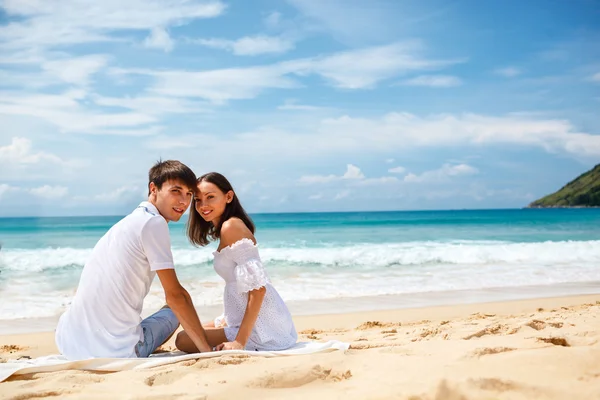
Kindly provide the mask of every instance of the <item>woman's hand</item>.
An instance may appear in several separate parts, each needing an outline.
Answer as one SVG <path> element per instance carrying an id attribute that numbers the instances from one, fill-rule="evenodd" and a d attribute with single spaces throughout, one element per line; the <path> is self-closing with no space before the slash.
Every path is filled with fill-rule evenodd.
<path id="1" fill-rule="evenodd" d="M 244 350 L 245 346 L 240 343 L 241 342 L 235 341 L 231 341 L 233 342 L 226 342 L 222 343 L 215 348 L 216 351 L 227 350 Z"/>

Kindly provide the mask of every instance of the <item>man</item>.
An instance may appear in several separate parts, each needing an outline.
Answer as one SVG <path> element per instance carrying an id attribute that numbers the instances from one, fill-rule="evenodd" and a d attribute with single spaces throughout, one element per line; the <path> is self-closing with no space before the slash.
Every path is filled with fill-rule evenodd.
<path id="1" fill-rule="evenodd" d="M 60 352 L 71 360 L 104 357 L 126 358 L 135 357 L 147 357 L 173 334 L 180 323 L 201 352 L 212 351 L 189 294 L 181 285 L 174 270 L 168 225 L 168 221 L 178 221 L 191 203 L 196 183 L 195 174 L 186 166 L 178 161 L 169 160 L 156 163 L 149 171 L 149 191 L 148 200 L 141 203 L 135 210 L 112 227 L 97 243 L 83 269 L 78 288 L 70 307 L 60 318 L 56 332 L 56 343 Z M 143 301 L 156 274 L 159 278 L 164 290 L 167 306 L 142 321 L 141 316 Z"/>

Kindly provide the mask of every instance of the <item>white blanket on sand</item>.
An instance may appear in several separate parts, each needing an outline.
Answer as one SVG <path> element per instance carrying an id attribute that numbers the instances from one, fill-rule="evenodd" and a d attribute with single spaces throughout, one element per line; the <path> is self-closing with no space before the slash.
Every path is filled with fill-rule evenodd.
<path id="1" fill-rule="evenodd" d="M 56 355 L 41 357 L 34 359 L 8 360 L 4 363 L 0 363 L 0 383 L 12 376 L 17 375 L 65 370 L 80 370 L 113 372 L 136 369 L 144 369 L 178 362 L 186 360 L 217 357 L 228 355 L 243 355 L 265 357 L 272 357 L 302 355 L 339 350 L 344 351 L 349 348 L 349 344 L 337 341 L 330 341 L 325 343 L 311 342 L 300 342 L 290 349 L 281 351 L 262 351 L 230 350 L 217 352 L 188 354 L 178 352 L 164 353 L 153 355 L 148 358 L 99 358 L 76 361 L 69 361 L 64 356 Z"/>

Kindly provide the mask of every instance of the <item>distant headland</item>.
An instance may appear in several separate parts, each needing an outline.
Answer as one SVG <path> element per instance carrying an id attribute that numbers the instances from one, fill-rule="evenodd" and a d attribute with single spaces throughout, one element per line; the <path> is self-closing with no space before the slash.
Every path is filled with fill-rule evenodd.
<path id="1" fill-rule="evenodd" d="M 529 204 L 527 208 L 575 208 L 600 207 L 600 163 L 592 169 L 586 172 L 567 184 L 555 193 L 548 195 Z"/>

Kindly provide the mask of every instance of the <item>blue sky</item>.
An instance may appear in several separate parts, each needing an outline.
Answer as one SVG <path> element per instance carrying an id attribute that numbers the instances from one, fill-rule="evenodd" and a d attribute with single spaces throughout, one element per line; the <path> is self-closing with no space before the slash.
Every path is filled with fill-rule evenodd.
<path id="1" fill-rule="evenodd" d="M 0 0 L 0 216 L 125 214 L 144 197 L 148 169 L 156 159 L 180 159 L 200 174 L 216 170 L 228 176 L 249 212 L 448 209 L 521 207 L 561 186 L 600 161 L 600 2 L 589 0 L 555 1 L 397 0 L 287 0 L 227 1 L 169 0 L 92 1 Z"/>

